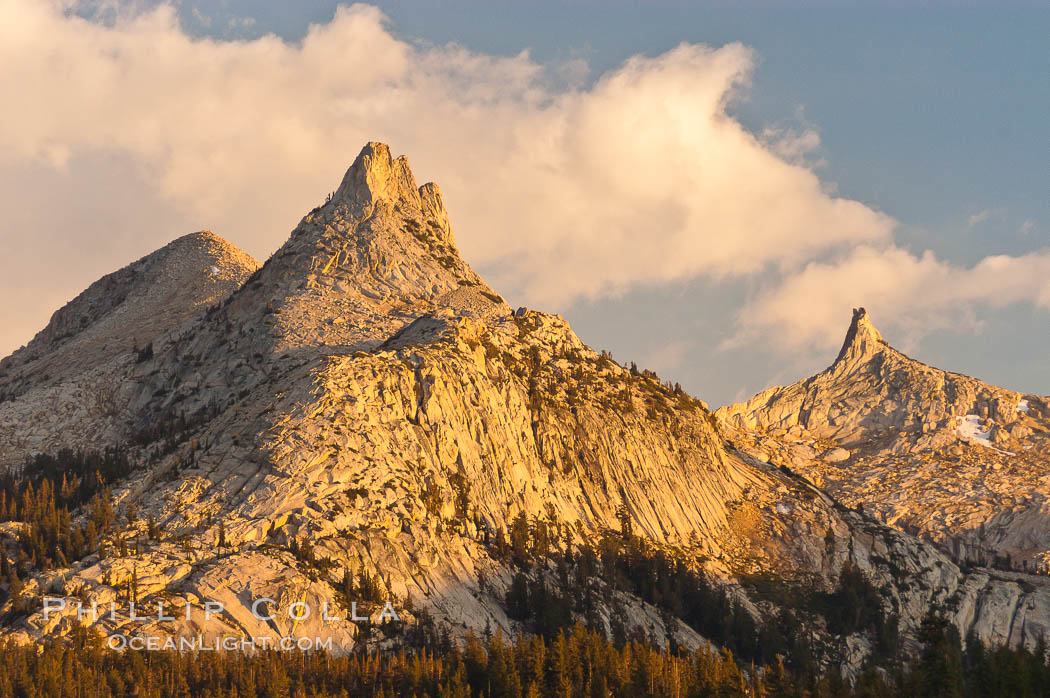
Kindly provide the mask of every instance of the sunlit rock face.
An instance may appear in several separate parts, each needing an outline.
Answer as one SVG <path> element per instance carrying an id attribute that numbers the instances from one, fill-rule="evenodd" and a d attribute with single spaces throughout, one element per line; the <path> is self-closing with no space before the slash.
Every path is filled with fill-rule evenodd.
<path id="1" fill-rule="evenodd" d="M 720 409 L 717 417 L 738 442 L 763 459 L 786 464 L 850 506 L 861 505 L 884 522 L 934 541 L 958 560 L 985 563 L 1008 556 L 1014 568 L 1047 571 L 1050 558 L 1050 481 L 1046 476 L 1050 462 L 1050 411 L 1047 398 L 994 387 L 971 377 L 930 367 L 888 346 L 863 309 L 857 309 L 839 357 L 827 370 L 800 383 L 768 389 L 746 402 Z"/>
<path id="2" fill-rule="evenodd" d="M 365 641 L 361 624 L 345 617 L 327 624 L 316 616 L 325 603 L 338 608 L 343 574 L 367 575 L 406 619 L 424 610 L 457 630 L 518 629 L 505 612 L 505 596 L 515 569 L 493 546 L 519 519 L 546 532 L 551 549 L 565 549 L 625 529 L 701 568 L 759 615 L 770 612 L 772 601 L 748 598 L 735 580 L 754 572 L 830 590 L 848 561 L 886 590 L 886 603 L 909 637 L 932 604 L 956 608 L 959 623 L 986 638 L 1032 643 L 1050 608 L 1047 585 L 978 573 L 966 574 L 937 548 L 837 504 L 818 488 L 778 467 L 785 453 L 804 444 L 810 460 L 850 468 L 864 439 L 882 424 L 915 424 L 903 415 L 917 405 L 911 397 L 863 412 L 862 401 L 839 407 L 864 416 L 815 418 L 804 387 L 783 389 L 724 417 L 733 427 L 730 442 L 706 404 L 586 346 L 559 316 L 509 307 L 460 257 L 439 191 L 434 184 L 417 185 L 405 159 L 372 142 L 364 148 L 328 201 L 306 215 L 285 244 L 260 269 L 243 259 L 236 277 L 229 262 L 210 264 L 230 283 L 205 304 L 172 296 L 176 308 L 151 309 L 149 314 L 185 318 L 177 328 L 158 330 L 149 353 L 127 351 L 131 335 L 119 335 L 120 351 L 97 359 L 120 367 L 106 376 L 121 398 L 100 432 L 94 417 L 72 408 L 80 367 L 63 377 L 61 360 L 48 384 L 25 381 L 1 436 L 13 440 L 31 405 L 53 404 L 54 420 L 37 423 L 33 443 L 14 453 L 20 456 L 90 434 L 89 445 L 128 444 L 137 468 L 116 486 L 119 537 L 135 544 L 37 575 L 26 593 L 70 593 L 103 604 L 123 597 L 130 579 L 150 620 L 102 617 L 88 621 L 105 630 L 161 633 L 169 636 L 276 633 L 330 637 L 341 650 Z M 614 601 L 632 627 L 694 647 L 704 639 L 639 599 L 597 594 L 607 629 Z M 862 314 L 832 371 L 841 376 L 876 371 L 874 356 L 890 351 Z M 73 604 L 45 619 L 40 611 L 4 630 L 22 640 L 67 633 L 76 616 Z M 261 621 L 250 611 L 262 596 L 285 608 L 299 601 L 316 609 L 309 621 Z M 180 610 L 175 620 L 163 620 L 154 610 L 165 599 Z M 953 416 L 958 388 L 944 388 L 944 412 Z M 85 322 L 85 337 L 109 316 L 100 309 Z M 1036 420 L 1045 404 L 1032 396 L 1027 419 Z M 207 601 L 223 602 L 224 612 L 205 617 Z M 36 362 L 61 349 L 42 341 Z M 367 642 L 396 643 L 378 627 Z M 989 606 L 976 600 L 993 593 L 1004 602 Z M 852 651 L 840 661 L 858 663 L 865 653 Z M 148 520 L 162 532 L 147 539 Z M 821 424 L 831 431 L 805 436 Z"/>

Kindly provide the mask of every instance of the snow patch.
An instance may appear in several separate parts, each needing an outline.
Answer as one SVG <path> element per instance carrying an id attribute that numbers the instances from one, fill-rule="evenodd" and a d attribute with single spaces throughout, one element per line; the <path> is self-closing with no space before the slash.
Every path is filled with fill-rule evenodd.
<path id="1" fill-rule="evenodd" d="M 993 447 L 990 437 L 991 432 L 990 429 L 986 431 L 981 430 L 980 418 L 976 415 L 966 415 L 968 416 L 958 418 L 957 431 L 961 439 L 971 442 L 980 444 L 989 447 Z"/>
<path id="2" fill-rule="evenodd" d="M 982 430 L 980 417 L 976 415 L 967 415 L 963 417 L 957 417 L 957 424 L 956 431 L 961 439 L 973 444 L 981 445 L 1006 455 L 1015 455 L 1014 453 L 995 447 L 991 440 L 991 429 Z"/>
<path id="3" fill-rule="evenodd" d="M 214 276 L 218 276 L 220 272 L 219 268 L 216 266 L 212 265 L 209 270 L 212 275 Z"/>
<path id="4" fill-rule="evenodd" d="M 1029 414 L 1029 402 L 1025 399 L 1021 399 L 1017 406 L 1017 412 L 1025 414 Z"/>

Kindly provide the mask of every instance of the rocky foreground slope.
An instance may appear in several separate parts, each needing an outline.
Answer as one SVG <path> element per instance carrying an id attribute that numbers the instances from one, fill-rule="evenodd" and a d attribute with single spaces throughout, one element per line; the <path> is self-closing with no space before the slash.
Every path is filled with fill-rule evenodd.
<path id="1" fill-rule="evenodd" d="M 861 506 L 880 520 L 938 543 L 958 561 L 1050 572 L 1050 399 L 995 387 L 968 376 L 932 368 L 888 346 L 863 309 L 857 309 L 840 354 L 829 368 L 812 378 L 784 387 L 772 387 L 746 402 L 719 409 L 718 418 L 733 434 L 734 441 L 758 458 L 792 468 L 849 506 Z"/>
<path id="2" fill-rule="evenodd" d="M 134 471 L 113 488 L 119 509 L 105 550 L 36 574 L 21 595 L 61 592 L 104 605 L 133 596 L 153 619 L 133 622 L 123 614 L 86 619 L 101 628 L 166 635 L 281 635 L 330 637 L 344 650 L 362 642 L 397 642 L 393 629 L 319 618 L 323 602 L 343 610 L 346 571 L 410 620 L 425 611 L 456 629 L 519 628 L 506 602 L 520 565 L 501 543 L 522 533 L 534 562 L 527 575 L 559 585 L 558 571 L 544 556 L 627 530 L 719 581 L 757 617 L 791 601 L 764 593 L 754 580 L 772 580 L 783 589 L 833 590 L 847 561 L 883 590 L 880 602 L 910 639 L 923 616 L 935 606 L 986 641 L 1032 644 L 1050 627 L 1050 587 L 1040 578 L 983 570 L 965 572 L 933 546 L 838 504 L 813 485 L 728 443 L 706 405 L 583 344 L 561 317 L 509 306 L 461 260 L 437 186 L 417 187 L 406 161 L 373 142 L 359 155 L 330 201 L 308 213 L 280 250 L 223 300 L 210 306 L 126 372 L 103 439 L 130 444 Z M 693 645 L 704 641 L 693 628 L 595 578 L 598 623 L 610 630 L 619 616 L 644 633 Z M 19 616 L 8 601 L 6 634 L 26 640 L 69 632 L 76 612 Z M 834 641 L 821 619 L 807 615 L 805 634 L 828 641 L 825 654 L 855 668 L 872 647 L 864 632 Z M 310 618 L 261 621 L 251 614 L 252 600 L 266 597 L 282 608 L 301 601 L 315 609 Z M 91 418 L 72 409 L 38 443 L 91 429 Z M 51 387 L 26 384 L 9 409 L 34 402 Z M 224 612 L 205 619 L 203 604 L 222 601 Z M 177 611 L 171 621 L 156 618 L 157 602 Z M 11 442 L 19 425 L 8 421 L 3 437 Z"/>

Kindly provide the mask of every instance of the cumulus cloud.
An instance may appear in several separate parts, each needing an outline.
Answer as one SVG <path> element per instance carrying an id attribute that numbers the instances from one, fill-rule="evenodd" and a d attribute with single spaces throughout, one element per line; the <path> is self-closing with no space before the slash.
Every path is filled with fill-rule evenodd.
<path id="1" fill-rule="evenodd" d="M 816 167 L 826 166 L 826 162 L 822 158 L 811 162 L 811 157 L 821 146 L 819 133 L 814 128 L 806 128 L 799 130 L 788 128 L 766 127 L 762 133 L 762 140 L 781 158 L 791 163 Z"/>
<path id="2" fill-rule="evenodd" d="M 524 302 L 559 307 L 579 298 L 620 292 L 638 283 L 668 281 L 703 274 L 719 277 L 789 267 L 825 250 L 889 237 L 892 220 L 854 201 L 829 197 L 812 171 L 788 161 L 726 114 L 726 108 L 753 68 L 752 51 L 736 43 L 719 48 L 684 44 L 656 58 L 636 57 L 585 87 L 565 86 L 565 74 L 579 75 L 579 66 L 540 66 L 526 54 L 505 58 L 473 53 L 457 45 L 426 46 L 397 39 L 376 7 L 341 7 L 330 23 L 313 26 L 299 43 L 268 36 L 248 41 L 197 40 L 184 33 L 171 6 L 119 14 L 103 24 L 72 15 L 69 3 L 3 0 L 0 4 L 0 150 L 9 168 L 43 168 L 108 183 L 91 212 L 105 217 L 117 237 L 129 235 L 122 227 L 159 203 L 177 215 L 155 221 L 155 230 L 136 229 L 137 255 L 163 242 L 176 222 L 199 221 L 261 257 L 278 246 L 302 213 L 324 197 L 366 139 L 381 139 L 410 156 L 418 175 L 442 184 L 466 258 L 489 271 L 503 291 Z M 104 153 L 128 159 L 134 167 L 85 173 L 83 163 Z M 144 198 L 129 201 L 121 193 L 145 188 Z M 44 214 L 33 218 L 38 230 L 52 224 Z"/>
<path id="3" fill-rule="evenodd" d="M 894 220 L 866 205 L 833 195 L 807 162 L 820 143 L 816 129 L 771 129 L 755 136 L 731 116 L 730 106 L 748 84 L 755 59 L 750 49 L 736 43 L 717 48 L 684 44 L 655 57 L 636 57 L 590 81 L 581 62 L 542 66 L 525 53 L 509 57 L 483 55 L 453 44 L 438 46 L 398 39 L 379 10 L 366 4 L 339 8 L 333 19 L 293 42 L 270 35 L 250 40 L 197 39 L 184 32 L 171 5 L 146 9 L 116 2 L 102 22 L 79 17 L 71 0 L 0 0 L 0 171 L 5 267 L 0 292 L 29 298 L 11 311 L 0 344 L 11 349 L 44 324 L 58 297 L 67 299 L 100 275 L 188 231 L 209 227 L 260 258 L 274 251 L 305 212 L 334 188 L 364 142 L 381 139 L 408 156 L 420 181 L 437 180 L 445 194 L 461 250 L 510 300 L 558 310 L 575 301 L 620 293 L 641 284 L 660 284 L 698 277 L 783 280 L 777 290 L 758 299 L 740 315 L 740 335 L 772 330 L 813 337 L 812 321 L 780 307 L 823 275 L 832 283 L 853 260 L 869 273 L 952 276 L 951 268 L 929 257 L 914 258 L 902 270 L 876 261 L 903 254 L 893 247 Z M 869 291 L 890 298 L 895 282 L 872 278 Z M 1021 259 L 1009 261 L 1027 274 L 1039 264 Z"/>
<path id="4" fill-rule="evenodd" d="M 1000 255 L 987 257 L 972 267 L 956 266 L 939 259 L 930 251 L 917 256 L 894 245 L 881 249 L 861 245 L 839 261 L 811 263 L 746 304 L 738 314 L 738 333 L 726 346 L 735 346 L 762 336 L 775 336 L 782 345 L 796 350 L 808 347 L 831 348 L 840 343 L 852 307 L 866 306 L 879 327 L 895 329 L 895 341 L 906 347 L 930 332 L 940 330 L 979 329 L 978 310 L 995 310 L 1024 300 L 1050 311 L 1050 249 L 1015 257 Z"/>

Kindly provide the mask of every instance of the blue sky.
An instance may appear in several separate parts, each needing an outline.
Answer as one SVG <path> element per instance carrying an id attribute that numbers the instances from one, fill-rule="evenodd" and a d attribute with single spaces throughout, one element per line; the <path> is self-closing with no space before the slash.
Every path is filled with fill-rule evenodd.
<path id="1" fill-rule="evenodd" d="M 1050 244 L 1050 8 L 1033 3 L 834 3 L 572 2 L 566 3 L 378 2 L 401 36 L 438 43 L 457 42 L 479 51 L 508 55 L 527 49 L 541 62 L 584 58 L 596 76 L 638 53 L 656 55 L 683 41 L 718 45 L 738 41 L 755 49 L 760 60 L 748 98 L 735 109 L 742 121 L 756 132 L 771 124 L 810 126 L 820 131 L 823 181 L 834 183 L 840 193 L 890 213 L 902 222 L 901 241 L 918 251 L 932 247 L 942 258 L 969 265 L 986 255 L 1022 252 Z M 680 341 L 668 328 L 689 328 L 679 334 L 710 346 L 727 331 L 719 313 L 708 310 L 711 300 L 733 303 L 745 290 L 693 284 L 573 306 L 564 311 L 586 340 L 612 347 L 616 353 L 642 360 L 659 352 L 661 343 Z M 948 368 L 966 370 L 1022 390 L 1050 392 L 1050 320 L 1045 313 L 1021 306 L 982 316 L 985 327 L 979 334 L 940 333 L 925 338 L 913 351 Z M 252 33 L 271 31 L 289 38 L 301 38 L 310 22 L 327 22 L 337 3 L 317 0 L 295 3 L 219 2 L 184 5 L 187 25 L 214 33 L 233 17 L 253 17 Z M 667 370 L 718 404 L 763 385 L 749 376 L 739 388 L 740 373 L 724 377 L 708 368 L 689 366 L 688 355 Z M 777 380 L 793 380 L 792 369 L 815 370 L 834 355 L 800 357 L 800 364 L 782 362 Z M 203 27 L 185 8 L 194 7 L 214 20 L 212 28 Z M 694 346 L 700 364 L 722 364 L 719 357 Z M 749 348 L 754 361 L 766 363 L 765 351 Z M 1030 349 L 1012 338 L 1029 336 Z"/>
<path id="2" fill-rule="evenodd" d="M 791 311 L 762 300 L 791 297 L 792 305 L 806 304 L 814 282 L 792 286 L 809 264 L 839 265 L 852 248 L 873 242 L 899 250 L 916 275 L 911 295 L 895 296 L 882 284 L 873 317 L 888 339 L 924 361 L 1018 389 L 1050 394 L 1050 291 L 1040 291 L 1046 256 L 1018 264 L 1016 276 L 1029 275 L 1000 300 L 994 289 L 968 290 L 968 283 L 1005 283 L 1003 275 L 973 272 L 991 255 L 1040 255 L 1050 244 L 1050 7 L 1039 3 L 624 3 L 379 2 L 390 36 L 417 48 L 458 42 L 475 55 L 511 58 L 528 49 L 532 65 L 556 69 L 587 64 L 570 89 L 586 92 L 634 55 L 657 59 L 683 42 L 717 48 L 737 41 L 750 49 L 753 63 L 746 86 L 735 89 L 728 115 L 766 144 L 766 133 L 818 135 L 820 143 L 805 148 L 796 164 L 816 174 L 828 196 L 856 201 L 893 219 L 892 234 L 872 227 L 845 246 L 821 248 L 785 267 L 765 258 L 761 271 L 723 273 L 707 266 L 653 276 L 642 273 L 621 287 L 594 286 L 574 295 L 538 294 L 506 269 L 507 260 L 487 252 L 474 229 L 503 223 L 497 214 L 452 208 L 453 225 L 463 218 L 461 248 L 484 276 L 507 280 L 501 289 L 511 299 L 548 298 L 590 345 L 611 349 L 617 358 L 649 365 L 714 405 L 744 397 L 774 382 L 789 382 L 820 369 L 835 356 L 824 329 L 805 335 L 776 328 L 791 321 Z M 70 283 L 88 282 L 196 222 L 228 234 L 208 219 L 233 220 L 233 213 L 190 200 L 183 186 L 146 187 L 126 209 L 107 207 L 97 217 L 135 221 L 137 232 L 150 221 L 161 221 L 157 233 L 109 233 L 70 277 Z M 270 32 L 293 44 L 302 41 L 310 24 L 331 24 L 336 2 L 183 1 L 176 5 L 180 32 L 220 42 L 253 41 Z M 31 170 L 48 188 L 74 187 L 80 170 L 124 172 L 168 146 L 111 145 L 117 137 L 50 135 L 40 142 L 62 153 L 60 174 L 44 172 L 38 155 L 6 170 L 7 179 L 23 181 Z M 394 150 L 407 152 L 421 179 L 451 180 L 452 201 L 465 205 L 469 197 L 455 197 L 457 177 L 435 153 L 417 153 L 393 141 Z M 260 257 L 273 249 L 276 232 L 258 243 L 231 223 L 230 239 Z M 47 319 L 42 310 L 19 320 L 36 329 Z M 744 238 L 734 250 L 747 251 L 747 226 L 724 233 Z M 281 208 L 284 235 L 298 218 Z M 827 288 L 827 294 L 850 295 L 849 283 Z M 142 88 L 122 87 L 131 106 Z M 918 271 L 927 250 L 938 262 Z M 861 291 L 843 304 L 869 304 Z M 330 182 L 335 164 L 317 164 Z M 839 310 L 843 335 L 850 313 Z M 29 337 L 5 338 L 13 347 Z M 740 320 L 752 310 L 761 321 Z M 556 205 L 548 225 L 559 225 Z M 708 65 L 694 55 L 691 65 Z"/>
<path id="3" fill-rule="evenodd" d="M 1047 235 L 1050 130 L 1050 4 L 1022 3 L 831 3 L 549 2 L 373 2 L 391 18 L 394 32 L 405 38 L 439 43 L 456 42 L 485 53 L 512 55 L 527 49 L 541 63 L 583 57 L 596 77 L 636 54 L 657 55 L 684 41 L 718 45 L 738 41 L 756 49 L 760 60 L 748 98 L 736 110 L 744 123 L 757 131 L 769 124 L 806 122 L 819 130 L 826 162 L 821 178 L 836 183 L 841 193 L 894 213 L 923 241 L 938 240 L 954 260 L 971 262 L 987 253 L 1020 251 L 1031 246 L 1019 227 L 1033 219 Z M 270 31 L 289 39 L 301 39 L 310 23 L 329 22 L 338 3 L 327 0 L 302 0 L 294 3 L 245 0 L 181 3 L 180 14 L 190 30 L 216 36 L 256 36 Z M 967 229 L 968 216 L 990 210 L 986 224 Z M 229 22 L 251 17 L 248 28 Z M 205 27 L 193 10 L 210 20 Z"/>

